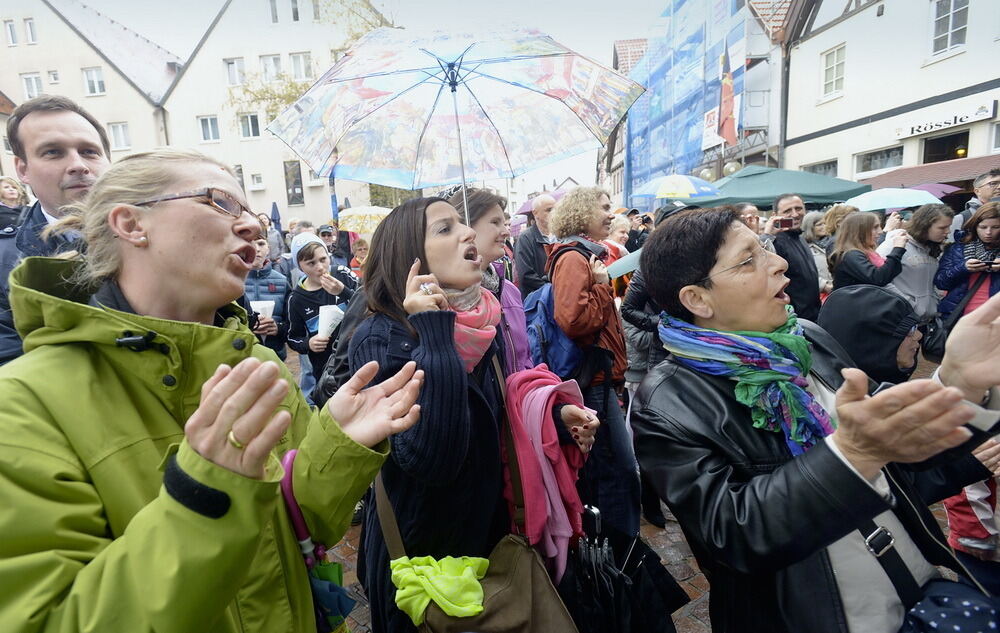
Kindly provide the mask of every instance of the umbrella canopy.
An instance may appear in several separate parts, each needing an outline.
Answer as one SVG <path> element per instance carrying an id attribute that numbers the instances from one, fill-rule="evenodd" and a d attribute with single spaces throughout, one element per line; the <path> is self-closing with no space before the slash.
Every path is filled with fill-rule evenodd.
<path id="1" fill-rule="evenodd" d="M 272 202 L 270 217 L 272 227 L 280 233 L 282 232 L 281 219 L 277 204 L 276 202 Z"/>
<path id="2" fill-rule="evenodd" d="M 684 199 L 720 196 L 720 191 L 710 183 L 700 178 L 677 174 L 656 178 L 644 184 L 633 193 L 631 197 Z"/>
<path id="3" fill-rule="evenodd" d="M 517 213 L 519 215 L 526 215 L 531 213 L 534 200 L 541 195 L 548 195 L 552 197 L 557 201 L 561 199 L 567 192 L 567 190 L 558 189 L 550 192 L 543 192 L 537 196 L 533 197 L 522 204 Z"/>
<path id="4" fill-rule="evenodd" d="M 907 187 L 911 189 L 923 190 L 940 199 L 950 194 L 961 190 L 960 188 L 955 186 L 941 183 L 925 183 Z"/>
<path id="5" fill-rule="evenodd" d="M 340 230 L 353 232 L 361 234 L 369 234 L 374 232 L 376 228 L 381 222 L 391 211 L 391 209 L 375 206 L 366 206 L 347 209 L 340 213 L 338 221 Z"/>
<path id="6" fill-rule="evenodd" d="M 645 88 L 616 72 L 575 53 L 536 30 L 505 29 L 482 33 L 439 32 L 420 37 L 409 31 L 382 27 L 367 34 L 298 100 L 267 127 L 290 147 L 318 174 L 412 189 L 418 189 L 473 180 L 510 178 L 549 163 L 604 145 L 610 134 Z"/>
<path id="7" fill-rule="evenodd" d="M 863 185 L 855 182 L 802 171 L 773 168 L 756 165 L 750 165 L 731 175 L 712 183 L 721 192 L 719 196 L 698 199 L 698 204 L 705 207 L 744 202 L 749 202 L 761 207 L 770 207 L 778 195 L 790 192 L 800 195 L 805 203 L 831 203 L 844 201 L 848 198 L 871 190 L 870 185 Z"/>
<path id="8" fill-rule="evenodd" d="M 630 273 L 639 268 L 642 248 L 640 248 L 613 262 L 607 269 L 608 274 L 611 279 L 620 277 Z"/>
<path id="9" fill-rule="evenodd" d="M 884 188 L 871 191 L 852 197 L 845 201 L 846 204 L 857 207 L 861 211 L 865 211 L 920 206 L 926 204 L 940 203 L 940 200 L 925 190 L 901 188 Z"/>

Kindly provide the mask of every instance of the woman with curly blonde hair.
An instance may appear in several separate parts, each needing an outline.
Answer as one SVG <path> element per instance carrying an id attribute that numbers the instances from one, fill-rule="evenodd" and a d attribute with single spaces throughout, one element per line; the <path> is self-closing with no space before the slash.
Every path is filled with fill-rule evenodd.
<path id="1" fill-rule="evenodd" d="M 583 352 L 583 359 L 574 375 L 583 393 L 586 406 L 596 411 L 601 422 L 588 462 L 581 471 L 578 486 L 583 502 L 598 507 L 606 524 L 629 536 L 636 536 L 639 525 L 639 481 L 632 443 L 617 396 L 623 387 L 626 362 L 624 335 L 605 264 L 609 251 L 601 242 L 609 237 L 613 216 L 609 194 L 599 187 L 578 187 L 565 195 L 556 205 L 550 218 L 550 227 L 556 237 L 556 243 L 550 246 L 547 267 L 553 290 L 554 319 L 560 328 Z"/>

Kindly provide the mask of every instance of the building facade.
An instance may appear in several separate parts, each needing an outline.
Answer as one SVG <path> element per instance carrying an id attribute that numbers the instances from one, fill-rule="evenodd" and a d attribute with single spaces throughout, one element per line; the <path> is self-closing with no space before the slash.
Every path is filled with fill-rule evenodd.
<path id="1" fill-rule="evenodd" d="M 1 0 L 0 5 L 0 90 L 17 103 L 42 93 L 64 95 L 75 100 L 105 124 L 112 142 L 112 159 L 161 146 L 195 149 L 232 166 L 241 180 L 253 210 L 268 213 L 275 202 L 283 218 L 297 217 L 322 223 L 332 216 L 329 180 L 317 177 L 280 141 L 265 130 L 268 123 L 277 113 L 274 99 L 248 98 L 249 91 L 301 93 L 343 53 L 348 34 L 332 22 L 326 0 L 226 0 L 208 25 L 194 49 L 181 58 L 77 0 Z M 336 181 L 338 201 L 360 206 L 369 204 L 369 186 L 363 182 Z M 364 1 L 357 6 L 368 12 L 365 22 L 372 28 L 385 24 L 385 18 Z M 13 155 L 5 149 L 0 160 L 4 174 L 13 174 Z"/>
<path id="2" fill-rule="evenodd" d="M 777 165 L 781 119 L 782 45 L 789 16 L 800 8 L 804 0 L 720 0 L 712 3 L 699 0 L 675 0 L 665 3 L 660 18 L 660 36 L 649 38 L 646 53 L 633 67 L 629 76 L 648 89 L 629 112 L 621 202 L 627 206 L 657 206 L 661 201 L 631 198 L 631 192 L 656 177 L 674 174 L 691 174 L 712 181 L 752 163 Z M 609 164 L 609 175 L 615 171 Z"/>
<path id="3" fill-rule="evenodd" d="M 1000 97 L 1000 73 L 994 65 L 1000 50 L 1000 4 L 994 0 L 815 0 L 809 16 L 788 51 L 788 91 L 783 166 L 884 186 L 897 186 L 946 181 L 962 186 L 986 168 L 1000 166 L 1000 125 L 997 118 L 997 101 Z M 917 168 L 939 162 L 942 169 Z"/>

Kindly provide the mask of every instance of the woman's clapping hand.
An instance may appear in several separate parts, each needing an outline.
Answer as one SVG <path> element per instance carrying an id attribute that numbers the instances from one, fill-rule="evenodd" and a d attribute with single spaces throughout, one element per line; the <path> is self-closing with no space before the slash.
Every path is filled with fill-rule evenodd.
<path id="1" fill-rule="evenodd" d="M 361 367 L 331 398 L 326 405 L 329 413 L 338 423 L 343 431 L 356 442 L 367 447 L 373 447 L 387 437 L 406 430 L 418 421 L 421 407 L 416 404 L 424 378 L 424 370 L 417 370 L 414 362 L 408 362 L 395 375 L 376 385 L 364 388 L 377 374 L 379 367 L 377 362 L 373 361 Z"/>

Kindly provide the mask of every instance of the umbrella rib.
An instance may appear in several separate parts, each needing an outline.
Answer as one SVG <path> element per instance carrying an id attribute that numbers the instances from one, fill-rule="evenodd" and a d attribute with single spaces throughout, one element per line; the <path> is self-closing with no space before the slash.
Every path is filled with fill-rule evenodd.
<path id="1" fill-rule="evenodd" d="M 491 64 L 530 59 L 538 59 L 556 57 L 574 56 L 584 58 L 584 56 L 571 52 L 566 52 L 562 53 L 536 54 L 512 56 L 511 57 L 479 59 L 469 60 L 472 63 L 487 64 Z M 335 83 L 391 75 L 402 74 L 414 72 L 428 72 L 428 69 L 434 67 L 412 67 L 414 68 L 399 69 L 353 76 L 347 77 L 339 77 L 327 79 L 325 83 Z M 427 51 L 421 48 L 422 52 L 426 52 L 433 57 L 433 55 Z"/>
<path id="2" fill-rule="evenodd" d="M 494 122 L 483 106 L 478 98 L 468 85 L 463 81 L 462 85 L 469 93 L 482 112 L 488 122 L 495 132 L 499 141 L 511 174 L 515 173 L 503 138 Z"/>
<path id="3" fill-rule="evenodd" d="M 424 125 L 419 135 L 416 150 L 413 171 L 414 175 L 414 179 L 411 185 L 411 189 L 415 185 L 419 166 L 422 142 L 434 111 L 439 101 L 445 85 L 442 81 L 429 113 L 425 120 Z"/>
<path id="4" fill-rule="evenodd" d="M 428 77 L 418 82 L 394 95 L 389 99 L 362 115 L 353 120 L 345 131 L 345 135 L 347 130 L 373 114 L 401 97 L 411 91 L 433 79 L 438 78 L 433 74 L 428 74 Z M 341 139 L 344 138 L 342 134 Z"/>

